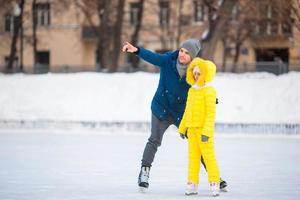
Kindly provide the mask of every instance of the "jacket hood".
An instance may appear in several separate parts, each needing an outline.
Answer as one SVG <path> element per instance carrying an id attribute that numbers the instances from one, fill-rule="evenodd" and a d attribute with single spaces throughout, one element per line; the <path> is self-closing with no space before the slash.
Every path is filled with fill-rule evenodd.
<path id="1" fill-rule="evenodd" d="M 196 59 L 195 57 L 189 65 L 187 71 L 186 80 L 188 84 L 192 86 L 192 85 L 196 84 L 199 86 L 204 86 L 206 82 L 208 82 L 212 81 L 215 76 L 216 72 L 216 65 L 212 62 L 211 61 L 202 59 L 197 57 Z M 197 82 L 195 80 L 193 75 L 193 71 L 196 66 L 199 67 L 199 68 L 201 72 Z"/>

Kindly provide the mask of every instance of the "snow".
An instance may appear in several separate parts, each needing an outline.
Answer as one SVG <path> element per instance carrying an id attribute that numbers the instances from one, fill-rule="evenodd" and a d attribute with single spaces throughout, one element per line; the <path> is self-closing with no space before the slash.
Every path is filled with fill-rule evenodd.
<path id="1" fill-rule="evenodd" d="M 145 122 L 149 121 L 151 115 L 150 104 L 158 83 L 159 75 L 157 74 L 139 72 L 130 74 L 126 73 L 105 74 L 99 73 L 50 74 L 38 75 L 28 75 L 20 74 L 8 75 L 0 74 L 0 84 L 1 88 L 0 97 L 0 120 L 45 120 L 68 121 L 98 121 Z M 228 74 L 219 73 L 213 83 L 218 92 L 219 103 L 217 107 L 217 117 L 216 121 L 220 123 L 279 123 L 295 124 L 300 123 L 300 95 L 299 91 L 300 87 L 300 72 L 292 72 L 279 76 L 266 73 Z"/>

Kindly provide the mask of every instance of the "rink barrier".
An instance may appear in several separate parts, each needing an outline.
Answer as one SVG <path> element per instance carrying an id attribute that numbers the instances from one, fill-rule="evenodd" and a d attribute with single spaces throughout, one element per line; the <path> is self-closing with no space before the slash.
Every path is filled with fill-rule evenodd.
<path id="1" fill-rule="evenodd" d="M 47 129 L 70 130 L 78 130 L 82 129 L 86 130 L 105 131 L 117 131 L 121 130 L 130 131 L 150 132 L 150 122 L 124 122 L 102 121 L 66 121 L 44 120 L 0 120 L 0 130 L 11 129 L 15 130 L 38 129 Z M 284 123 L 280 124 L 264 123 L 216 123 L 215 131 L 221 133 L 251 133 L 282 134 L 300 134 L 300 124 L 292 124 Z"/>

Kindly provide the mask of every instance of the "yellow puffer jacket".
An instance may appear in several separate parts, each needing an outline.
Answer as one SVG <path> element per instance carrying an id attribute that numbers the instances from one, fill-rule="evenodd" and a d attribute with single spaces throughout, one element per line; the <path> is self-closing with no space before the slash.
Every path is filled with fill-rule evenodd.
<path id="1" fill-rule="evenodd" d="M 188 95 L 185 111 L 181 122 L 179 128 L 179 133 L 186 133 L 187 129 L 193 127 L 202 129 L 202 135 L 205 135 L 209 137 L 213 136 L 214 130 L 215 117 L 216 107 L 216 92 L 214 88 L 210 86 L 206 86 L 206 83 L 213 80 L 216 72 L 216 68 L 215 64 L 210 61 L 201 59 L 195 57 L 188 67 L 187 72 L 187 82 L 192 86 L 189 90 Z M 200 69 L 200 76 L 197 82 L 194 79 L 193 74 L 193 70 L 197 65 Z"/>

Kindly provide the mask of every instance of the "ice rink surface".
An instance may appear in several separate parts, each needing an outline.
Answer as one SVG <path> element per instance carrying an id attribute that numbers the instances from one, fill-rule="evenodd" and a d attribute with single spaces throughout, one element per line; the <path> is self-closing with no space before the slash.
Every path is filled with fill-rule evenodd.
<path id="1" fill-rule="evenodd" d="M 228 192 L 216 198 L 210 197 L 209 188 L 205 171 L 201 167 L 199 194 L 195 196 L 184 196 L 187 170 L 187 142 L 183 140 L 174 132 L 167 132 L 162 145 L 159 149 L 150 173 L 150 187 L 145 195 L 137 191 L 137 178 L 140 166 L 140 162 L 144 147 L 148 137 L 148 133 L 133 133 L 113 132 L 109 133 L 63 132 L 39 131 L 22 133 L 18 132 L 2 132 L 0 134 L 0 200 L 113 200 L 144 200 L 153 199 L 157 200 L 198 199 L 224 199 L 229 200 L 242 199 L 261 200 L 276 199 L 280 200 L 300 198 L 300 137 L 283 135 L 220 134 L 216 136 L 216 150 L 222 178 L 228 182 Z"/>

